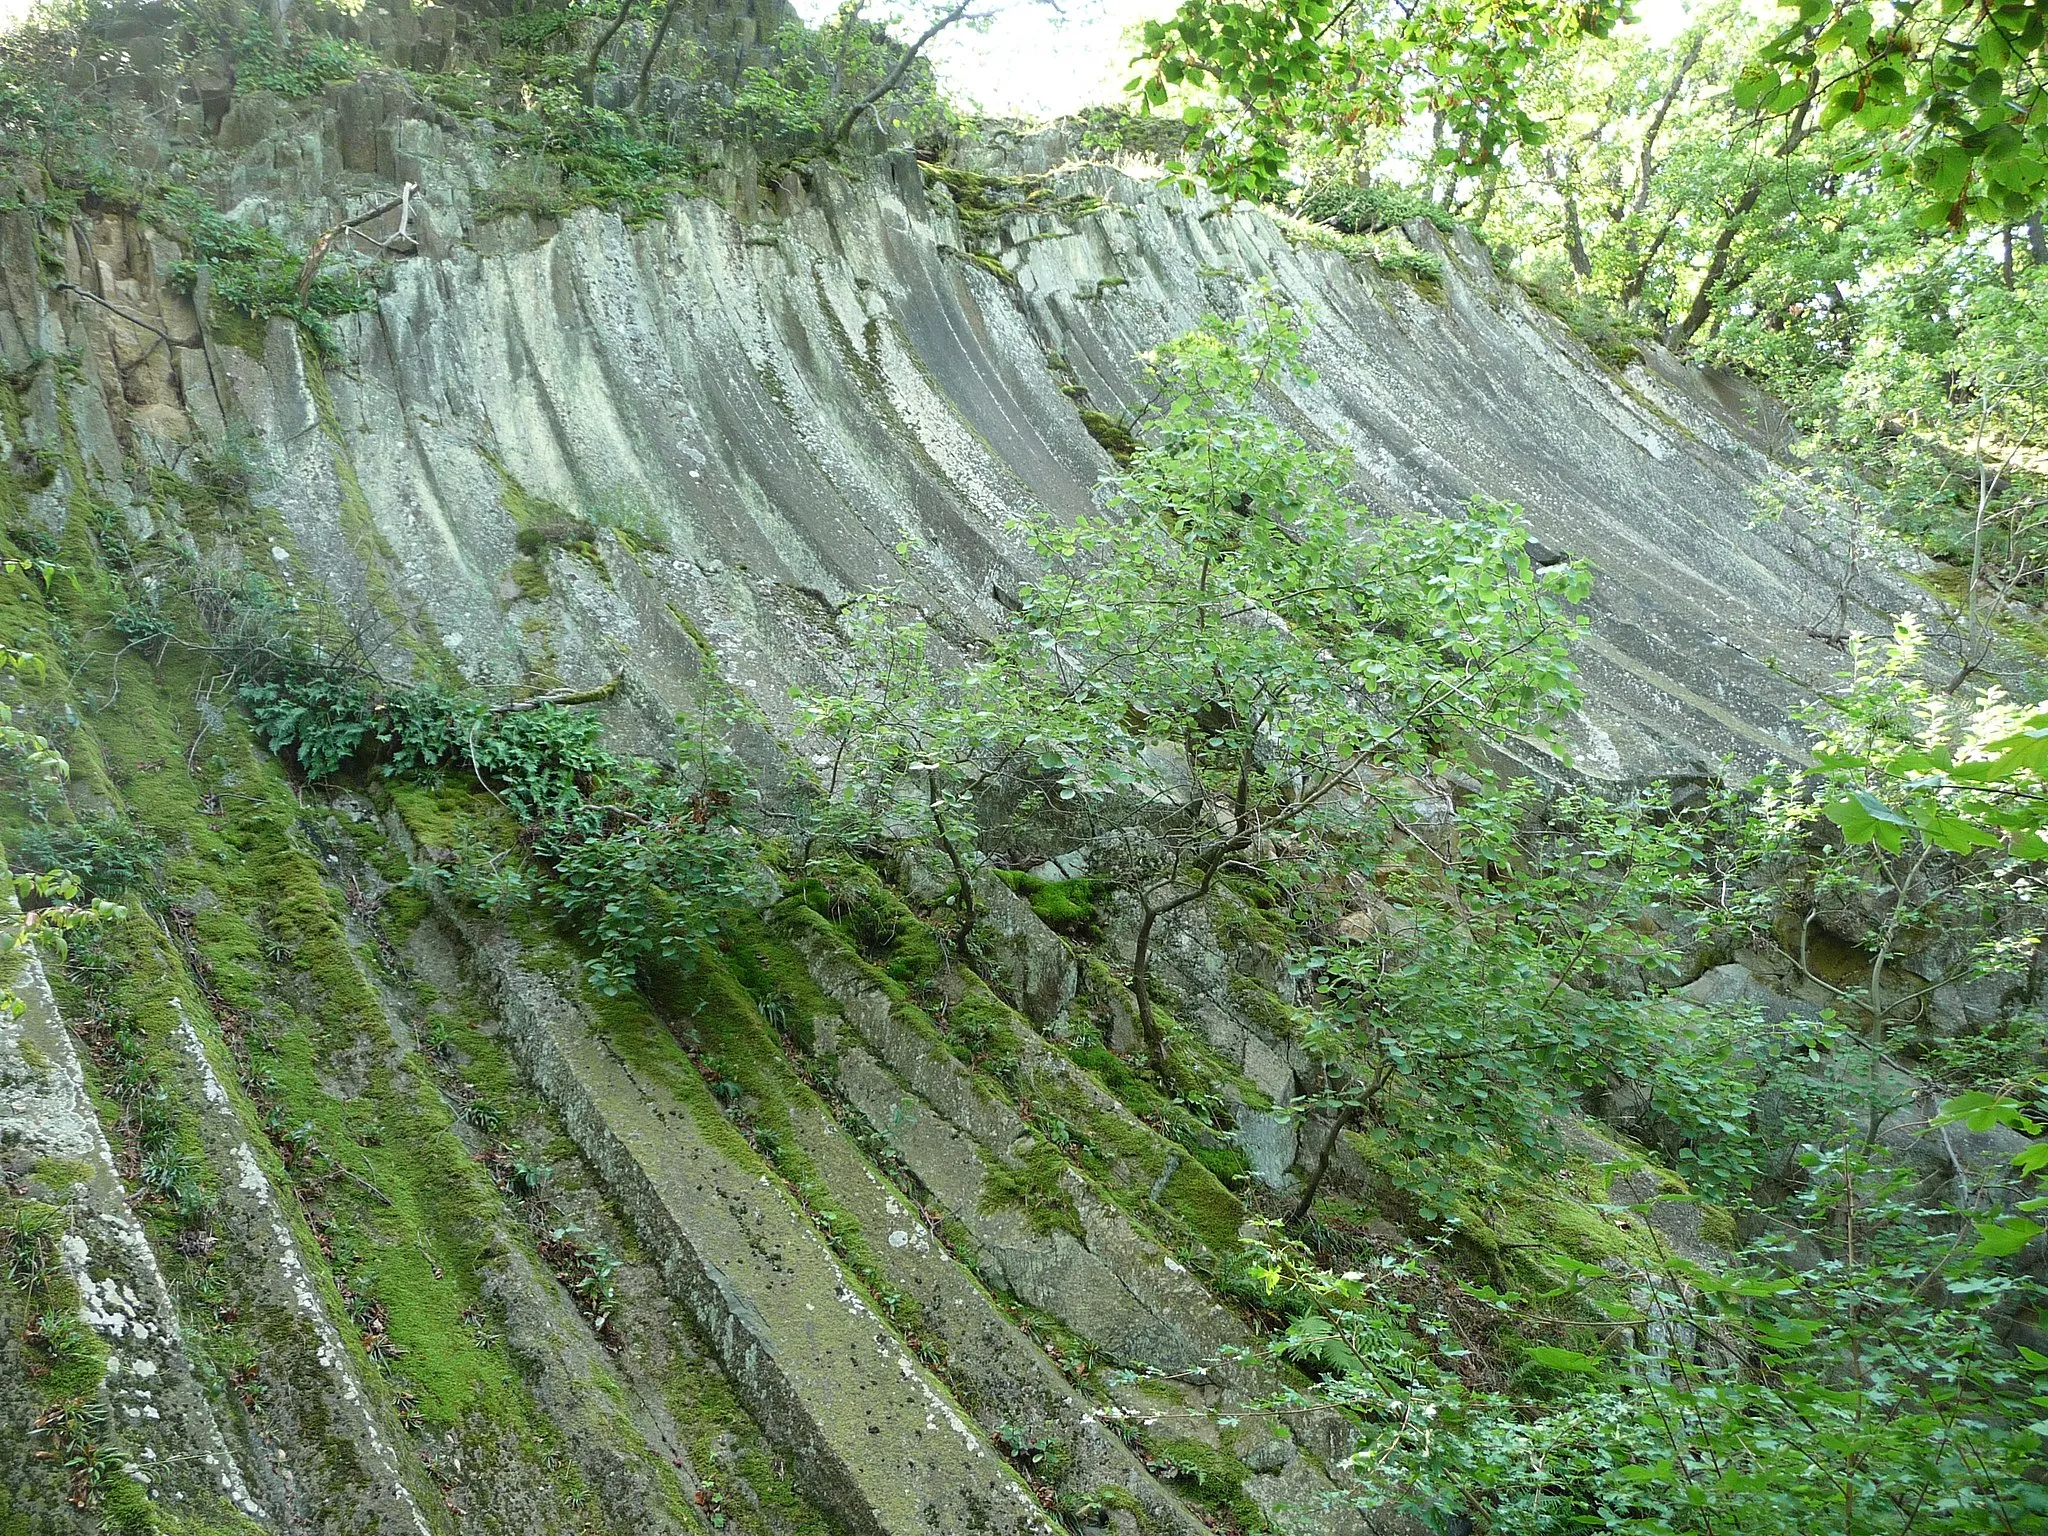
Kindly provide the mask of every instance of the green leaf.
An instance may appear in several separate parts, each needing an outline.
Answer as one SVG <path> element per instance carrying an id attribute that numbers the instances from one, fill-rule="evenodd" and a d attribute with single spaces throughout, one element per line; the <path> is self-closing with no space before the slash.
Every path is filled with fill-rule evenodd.
<path id="1" fill-rule="evenodd" d="M 1538 1345 L 1529 1347 L 1523 1352 L 1531 1362 L 1546 1369 L 1562 1372 L 1582 1374 L 1602 1374 L 1607 1369 L 1606 1364 L 1597 1358 L 1572 1350 L 1553 1346 Z"/>
<path id="2" fill-rule="evenodd" d="M 1973 1225 L 1980 1235 L 1980 1240 L 1972 1249 L 1973 1256 L 1984 1259 L 2011 1257 L 2048 1229 L 2026 1217 L 2008 1216 L 1989 1221 L 1974 1221 Z"/>
<path id="3" fill-rule="evenodd" d="M 1896 852 L 1902 847 L 1902 830 L 1918 830 L 1914 822 L 1866 791 L 1859 790 L 1824 806 L 1824 814 L 1840 828 L 1848 842 L 1853 845 L 1877 841 L 1889 851 Z"/>

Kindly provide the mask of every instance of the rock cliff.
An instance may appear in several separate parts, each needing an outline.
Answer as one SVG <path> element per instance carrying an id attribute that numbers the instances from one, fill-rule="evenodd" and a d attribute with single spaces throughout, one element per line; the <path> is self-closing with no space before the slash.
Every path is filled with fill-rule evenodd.
<path id="1" fill-rule="evenodd" d="M 27 1011 L 0 1024 L 0 1208 L 19 1285 L 0 1287 L 0 1530 L 1008 1532 L 1344 1528 L 1341 1425 L 1259 1405 L 1285 1383 L 1251 1354 L 1262 1319 L 1222 1266 L 1254 1186 L 1286 1186 L 1297 1148 L 1283 1108 L 1304 1070 L 1253 914 L 1175 933 L 1168 988 L 1214 1061 L 1216 1108 L 1192 1125 L 1073 1045 L 1076 1017 L 1127 1035 L 1114 979 L 991 881 L 987 978 L 851 939 L 841 912 L 765 897 L 725 951 L 651 996 L 604 997 L 550 932 L 491 921 L 431 878 L 489 807 L 462 783 L 328 792 L 297 783 L 257 743 L 204 655 L 150 627 L 151 583 L 175 568 L 197 593 L 260 571 L 273 602 L 351 635 L 383 671 L 516 692 L 598 689 L 615 740 L 660 752 L 680 716 L 746 701 L 745 748 L 766 768 L 790 739 L 790 689 L 822 680 L 841 604 L 884 587 L 971 631 L 1028 575 L 1014 513 L 1086 509 L 1111 461 L 1087 424 L 1142 404 L 1141 354 L 1264 283 L 1309 314 L 1316 381 L 1275 393 L 1274 410 L 1353 453 L 1375 506 L 1425 516 L 1482 496 L 1523 507 L 1536 556 L 1585 558 L 1598 573 L 1573 767 L 1598 779 L 1711 774 L 1800 748 L 1788 711 L 1834 664 L 1830 627 L 1904 604 L 1899 578 L 1858 567 L 1798 508 L 1760 519 L 1759 488 L 1775 484 L 1762 405 L 1661 355 L 1611 368 L 1496 276 L 1472 239 L 1410 231 L 1444 275 L 1419 287 L 1273 218 L 1075 157 L 1063 133 L 983 140 L 937 179 L 904 150 L 757 179 L 730 168 L 656 218 L 480 216 L 501 160 L 397 77 L 367 76 L 299 104 L 247 93 L 188 116 L 232 216 L 299 241 L 417 186 L 374 307 L 332 320 L 329 346 L 177 281 L 173 235 L 116 206 L 51 216 L 29 186 L 0 219 L 0 510 L 17 556 L 55 559 L 88 579 L 9 587 L 6 642 L 55 660 L 28 707 L 73 761 L 72 809 L 120 815 L 161 846 L 153 890 L 49 981 L 32 961 L 15 981 Z M 1643 1178 L 1641 1156 L 1588 1135 L 1587 1178 Z M 975 191 L 1028 178 L 1054 195 L 992 214 Z M 879 881 L 852 901 L 918 921 Z"/>

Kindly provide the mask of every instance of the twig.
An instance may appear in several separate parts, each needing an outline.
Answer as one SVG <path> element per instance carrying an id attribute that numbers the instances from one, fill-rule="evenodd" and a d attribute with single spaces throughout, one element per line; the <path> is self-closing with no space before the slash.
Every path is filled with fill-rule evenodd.
<path id="1" fill-rule="evenodd" d="M 523 699 L 492 706 L 491 714 L 504 715 L 524 712 L 550 705 L 578 705 L 599 702 L 609 698 L 617 692 L 622 683 L 624 674 L 622 669 L 602 684 L 584 689 L 561 689 Z"/>
<path id="2" fill-rule="evenodd" d="M 61 280 L 52 285 L 54 290 L 73 293 L 101 306 L 126 321 L 150 332 L 172 347 L 187 349 L 200 348 L 203 344 L 202 336 L 195 334 L 181 340 L 159 326 L 119 307 L 95 293 L 67 280 Z"/>
<path id="3" fill-rule="evenodd" d="M 336 239 L 349 232 L 362 233 L 358 227 L 395 210 L 401 210 L 401 226 L 391 240 L 403 238 L 417 247 L 407 232 L 411 201 L 418 186 L 406 181 L 399 195 L 366 212 L 342 221 L 321 234 L 315 241 L 301 266 L 295 290 L 296 303 L 304 304 L 325 257 Z M 383 249 L 390 249 L 390 242 L 380 242 L 367 235 L 360 236 Z"/>

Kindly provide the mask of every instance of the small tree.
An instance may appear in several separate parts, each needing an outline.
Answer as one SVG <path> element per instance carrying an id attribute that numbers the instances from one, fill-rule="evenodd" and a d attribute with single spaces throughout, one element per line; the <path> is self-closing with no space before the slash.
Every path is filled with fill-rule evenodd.
<path id="1" fill-rule="evenodd" d="M 844 693 L 799 697 L 799 716 L 808 735 L 822 746 L 813 759 L 820 793 L 807 829 L 799 864 L 809 867 L 817 838 L 843 844 L 890 839 L 912 824 L 945 856 L 955 878 L 955 901 L 963 940 L 975 916 L 971 867 L 977 834 L 971 790 L 975 765 L 988 743 L 1009 734 L 976 729 L 972 711 L 961 708 L 956 687 L 930 654 L 930 634 L 920 618 L 886 597 L 857 600 L 841 614 L 849 644 Z"/>
<path id="2" fill-rule="evenodd" d="M 1701 1071 L 1679 1039 L 1675 1016 L 1628 996 L 1638 967 L 1670 958 L 1671 940 L 1642 916 L 1655 905 L 1685 903 L 1700 890 L 1699 829 L 1654 794 L 1619 803 L 1574 790 L 1548 802 L 1527 780 L 1483 788 L 1459 806 L 1454 835 L 1419 839 L 1388 826 L 1376 868 L 1373 921 L 1354 925 L 1308 964 L 1316 995 L 1302 1044 L 1321 1066 L 1320 1082 L 1295 1107 L 1322 1112 L 1330 1122 L 1289 1222 L 1307 1219 L 1342 1134 L 1356 1129 L 1428 1220 L 1447 1215 L 1461 1194 L 1460 1169 L 1476 1157 L 1539 1160 L 1555 1149 L 1557 1118 L 1579 1097 L 1620 1077 L 1644 1083 L 1689 1136 L 1688 1161 L 1709 1174 L 1731 1175 L 1745 1165 L 1749 1084 L 1741 1070 Z M 1661 1091 L 1683 1073 L 1682 1093 Z"/>
<path id="3" fill-rule="evenodd" d="M 1261 387 L 1284 374 L 1307 379 L 1299 319 L 1267 296 L 1241 321 L 1212 319 L 1153 358 L 1157 403 L 1141 424 L 1144 447 L 1110 489 L 1107 515 L 1028 521 L 1022 530 L 1048 569 L 1022 592 L 1020 616 L 976 681 L 995 718 L 1033 722 L 1043 756 L 1058 761 L 1064 805 L 1093 832 L 1090 851 L 1139 901 L 1130 981 L 1146 1050 L 1163 1073 L 1168 1057 L 1151 990 L 1159 921 L 1209 897 L 1227 866 L 1280 837 L 1314 838 L 1350 825 L 1394 775 L 1422 771 L 1474 738 L 1543 737 L 1576 696 L 1567 647 L 1581 625 L 1567 607 L 1587 590 L 1585 573 L 1569 566 L 1531 567 L 1514 509 L 1480 504 L 1458 520 L 1375 515 L 1352 491 L 1349 455 L 1314 448 L 1258 408 Z"/>
<path id="4" fill-rule="evenodd" d="M 1884 1051 L 1893 1032 L 1970 983 L 2003 974 L 2018 992 L 2044 933 L 2032 896 L 2048 843 L 2042 836 L 2042 711 L 2017 707 L 1997 688 L 1961 699 L 1927 680 L 1924 631 L 1909 614 L 1887 641 L 1852 635 L 1841 689 L 1807 712 L 1815 731 L 1813 767 L 1775 772 L 1758 783 L 1757 811 L 1720 919 L 1758 947 L 1775 950 L 1807 980 L 1867 1019 L 1874 1046 Z M 1862 974 L 1853 976 L 1822 960 L 1817 931 L 1854 946 Z"/>

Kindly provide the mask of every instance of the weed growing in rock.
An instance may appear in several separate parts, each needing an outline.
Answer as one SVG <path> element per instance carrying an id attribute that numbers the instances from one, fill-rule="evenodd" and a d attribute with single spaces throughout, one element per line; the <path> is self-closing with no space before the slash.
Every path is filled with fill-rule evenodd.
<path id="1" fill-rule="evenodd" d="M 552 703 L 493 707 L 472 696 L 420 689 L 374 693 L 366 679 L 303 667 L 275 679 L 247 683 L 242 695 L 273 751 L 291 754 L 310 777 L 327 776 L 360 759 L 388 776 L 429 776 L 446 771 L 472 774 L 519 820 L 525 856 L 457 858 L 451 877 L 459 890 L 485 908 L 531 905 L 559 914 L 590 950 L 589 976 L 600 991 L 616 996 L 654 962 L 689 964 L 701 945 L 718 934 L 722 912 L 737 900 L 752 858 L 734 820 L 750 790 L 736 767 L 717 752 L 698 752 L 688 770 L 618 757 L 598 743 L 598 719 Z"/>

